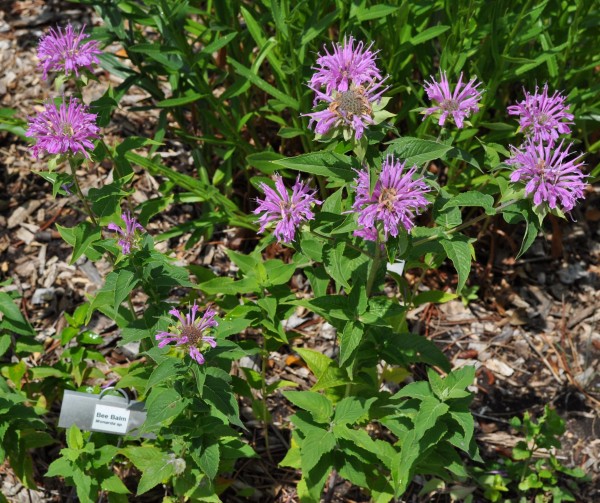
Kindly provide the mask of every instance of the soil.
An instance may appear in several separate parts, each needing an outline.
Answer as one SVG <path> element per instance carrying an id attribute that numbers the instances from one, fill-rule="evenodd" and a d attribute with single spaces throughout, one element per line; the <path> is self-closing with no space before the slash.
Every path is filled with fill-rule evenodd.
<path id="1" fill-rule="evenodd" d="M 507 421 L 528 411 L 538 417 L 547 403 L 556 408 L 567 423 L 559 457 L 568 467 L 582 466 L 592 481 L 580 488 L 579 501 L 600 501 L 600 378 L 598 372 L 600 345 L 600 187 L 588 187 L 585 201 L 572 212 L 572 221 L 549 220 L 531 249 L 522 258 L 515 260 L 524 229 L 493 219 L 486 228 L 473 229 L 472 236 L 480 234 L 471 285 L 478 286 L 477 298 L 465 304 L 459 299 L 440 305 L 425 305 L 409 314 L 412 329 L 436 342 L 456 367 L 473 364 L 477 369 L 477 382 L 472 410 L 476 421 L 478 443 L 485 459 L 499 459 L 520 439 Z M 63 313 L 69 313 L 101 286 L 109 264 L 81 259 L 70 265 L 70 247 L 61 240 L 54 225 L 71 226 L 84 219 L 73 196 L 53 199 L 49 185 L 34 172 L 44 168 L 44 163 L 31 158 L 27 142 L 0 130 L 0 281 L 13 280 L 3 291 L 16 290 L 22 295 L 20 307 L 45 345 L 46 353 L 31 355 L 29 365 L 54 362 L 60 346 L 53 337 L 64 325 Z M 65 1 L 0 1 L 0 107 L 17 109 L 20 117 L 32 116 L 53 90 L 36 69 L 37 40 L 49 27 L 68 22 L 94 24 L 101 22 L 91 10 Z M 233 487 L 224 494 L 224 501 L 243 501 L 235 492 L 247 487 L 255 487 L 253 501 L 296 502 L 295 486 L 300 477 L 297 471 L 276 467 L 288 448 L 291 406 L 277 393 L 268 402 L 273 419 L 269 434 L 270 459 L 266 451 L 262 425 L 254 418 L 249 404 L 241 403 L 241 411 L 249 430 L 246 437 L 262 458 L 242 461 L 230 478 Z M 311 347 L 331 356 L 336 355 L 335 330 L 320 318 L 300 309 L 287 325 L 299 335 L 293 344 L 271 354 L 269 379 L 286 379 L 299 383 L 299 389 L 310 389 L 312 376 L 294 352 L 294 346 Z M 255 237 L 224 229 L 209 242 L 201 240 L 188 247 L 189 233 L 160 243 L 183 263 L 204 265 L 228 275 L 230 267 L 224 249 L 246 249 Z M 71 491 L 56 480 L 43 479 L 43 473 L 60 448 L 54 447 L 36 458 L 38 490 L 26 490 L 6 465 L 0 467 L 2 491 L 9 501 L 65 501 Z M 104 136 L 110 144 L 130 135 L 144 135 L 156 120 L 153 112 L 129 113 L 127 107 L 147 99 L 143 92 L 135 88 L 125 98 Z M 106 339 L 100 349 L 106 356 L 102 386 L 116 377 L 110 367 L 137 360 L 136 351 L 115 347 L 118 334 L 110 319 L 97 318 L 94 329 Z M 148 231 L 156 235 L 170 226 L 196 216 L 193 204 L 173 207 L 149 224 Z M 368 501 L 364 493 L 332 476 L 326 487 L 326 501 Z M 425 277 L 421 288 L 455 289 L 455 272 L 449 268 Z M 134 202 L 142 202 L 156 192 L 158 181 L 140 170 L 136 176 Z M 87 87 L 84 97 L 87 102 L 101 96 L 108 85 L 119 81 L 98 69 L 98 82 Z M 100 165 L 85 173 L 85 189 L 101 186 L 111 175 L 110 166 Z M 181 144 L 171 139 L 163 154 L 184 164 L 189 156 Z M 417 482 L 403 501 L 431 501 L 439 498 L 420 494 Z M 300 273 L 292 279 L 298 293 L 309 289 L 306 281 Z M 165 493 L 158 489 L 138 501 L 161 501 Z M 57 412 L 54 408 L 47 421 L 58 437 L 65 438 L 56 428 Z M 122 474 L 131 489 L 135 489 L 137 473 Z M 411 283 L 419 280 L 414 271 L 405 273 Z M 257 364 L 248 357 L 239 364 L 250 367 Z M 141 296 L 133 302 L 141 309 Z"/>

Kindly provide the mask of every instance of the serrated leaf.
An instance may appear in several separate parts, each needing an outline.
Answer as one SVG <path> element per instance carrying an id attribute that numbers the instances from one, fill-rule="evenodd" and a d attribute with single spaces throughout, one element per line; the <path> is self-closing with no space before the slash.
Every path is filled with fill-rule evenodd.
<path id="1" fill-rule="evenodd" d="M 199 465 L 203 472 L 207 475 L 209 479 L 213 480 L 217 476 L 220 460 L 220 452 L 219 443 L 215 442 L 203 448 L 200 456 L 198 460 Z"/>
<path id="2" fill-rule="evenodd" d="M 474 252 L 473 245 L 471 244 L 472 240 L 461 234 L 453 234 L 450 239 L 441 239 L 440 242 L 448 257 L 452 262 L 458 274 L 458 282 L 456 290 L 458 294 L 463 288 L 469 275 L 471 267 L 471 262 Z"/>
<path id="3" fill-rule="evenodd" d="M 314 468 L 324 455 L 333 450 L 336 444 L 335 437 L 332 432 L 325 429 L 319 429 L 317 432 L 312 430 L 307 433 L 301 445 L 301 463 L 303 473 L 309 473 L 313 467 Z"/>
<path id="4" fill-rule="evenodd" d="M 334 422 L 337 424 L 346 424 L 350 423 L 354 424 L 367 418 L 370 407 L 376 398 L 372 398 L 366 399 L 362 397 L 354 397 L 347 397 L 341 400 L 336 406 L 334 417 Z"/>
<path id="5" fill-rule="evenodd" d="M 310 412 L 315 421 L 322 423 L 327 422 L 330 420 L 333 413 L 333 406 L 330 400 L 322 394 L 311 391 L 285 391 L 281 393 L 295 405 L 306 411 Z"/>
<path id="6" fill-rule="evenodd" d="M 448 151 L 452 149 L 452 146 L 430 140 L 426 140 L 412 137 L 402 137 L 388 143 L 388 147 L 385 152 L 385 154 L 393 153 L 401 159 L 406 161 L 407 168 L 415 164 L 420 165 L 433 160 L 443 157 Z"/>
<path id="7" fill-rule="evenodd" d="M 494 199 L 492 196 L 476 191 L 467 191 L 451 197 L 444 205 L 441 210 L 453 207 L 482 207 L 487 215 L 493 215 L 497 212 L 494 207 Z"/>
<path id="8" fill-rule="evenodd" d="M 295 157 L 279 159 L 272 161 L 275 165 L 296 171 L 322 176 L 328 179 L 344 182 L 352 182 L 356 177 L 356 172 L 353 170 L 361 167 L 355 159 L 345 155 L 339 154 L 329 151 L 320 151 L 322 152 L 311 153 L 300 155 Z"/>
<path id="9" fill-rule="evenodd" d="M 101 230 L 89 222 L 85 221 L 72 228 L 63 227 L 56 224 L 57 229 L 64 240 L 73 247 L 73 252 L 69 264 L 73 265 L 79 257 L 84 254 L 91 260 L 95 261 L 101 258 L 102 254 L 93 248 L 94 243 L 101 240 Z"/>

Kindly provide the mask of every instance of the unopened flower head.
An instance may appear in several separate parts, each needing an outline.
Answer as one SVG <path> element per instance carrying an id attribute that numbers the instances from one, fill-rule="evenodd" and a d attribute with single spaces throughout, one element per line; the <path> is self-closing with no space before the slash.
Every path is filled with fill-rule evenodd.
<path id="1" fill-rule="evenodd" d="M 338 43 L 333 45 L 331 54 L 325 45 L 323 48 L 325 55 L 319 55 L 314 68 L 315 72 L 311 79 L 310 84 L 311 89 L 319 90 L 324 86 L 326 95 L 331 95 L 333 91 L 344 92 L 349 90 L 353 86 L 360 86 L 366 83 L 372 83 L 383 78 L 376 64 L 377 51 L 371 51 L 372 43 L 365 47 L 362 41 L 358 42 L 355 47 L 355 39 L 350 35 L 342 44 Z"/>
<path id="2" fill-rule="evenodd" d="M 389 235 L 396 237 L 401 225 L 409 232 L 414 225 L 415 216 L 429 204 L 424 195 L 430 190 L 422 177 L 413 179 L 418 167 L 414 166 L 405 172 L 405 164 L 395 159 L 390 153 L 382 164 L 382 170 L 371 194 L 370 174 L 368 169 L 358 171 L 358 177 L 356 181 L 356 195 L 353 209 L 358 215 L 358 224 L 362 227 L 353 233 L 367 240 L 376 241 L 378 236 L 377 223 L 381 222 L 383 228 L 384 242 L 388 239 Z"/>
<path id="3" fill-rule="evenodd" d="M 476 83 L 476 78 L 471 79 L 467 84 L 462 83 L 463 76 L 462 72 L 452 93 L 445 71 L 440 74 L 440 81 L 438 82 L 431 76 L 431 82 L 426 82 L 425 90 L 430 100 L 438 104 L 423 111 L 426 117 L 433 114 L 439 113 L 439 125 L 443 127 L 448 116 L 452 116 L 455 123 L 458 128 L 462 128 L 464 124 L 464 120 L 469 117 L 472 113 L 476 113 L 479 109 L 478 103 L 481 98 L 481 93 L 477 88 L 481 83 Z"/>
<path id="4" fill-rule="evenodd" d="M 563 146 L 564 141 L 557 145 L 553 142 L 548 143 L 528 141 L 519 149 L 512 147 L 512 157 L 505 162 L 516 167 L 510 177 L 512 182 L 525 182 L 525 193 L 533 195 L 533 201 L 536 206 L 546 202 L 553 209 L 559 206 L 561 210 L 567 212 L 573 209 L 577 200 L 584 197 L 585 181 L 586 177 L 581 170 L 583 163 L 580 156 L 570 158 L 571 143 Z"/>
<path id="5" fill-rule="evenodd" d="M 110 230 L 118 233 L 120 237 L 118 243 L 122 249 L 122 253 L 125 255 L 129 254 L 136 243 L 138 237 L 136 231 L 144 232 L 143 226 L 137 222 L 136 218 L 131 216 L 132 215 L 126 210 L 122 215 L 123 222 L 125 223 L 125 229 L 114 223 L 111 223 L 106 227 Z"/>
<path id="6" fill-rule="evenodd" d="M 568 105 L 565 105 L 565 97 L 557 91 L 551 96 L 548 96 L 548 85 L 545 84 L 542 92 L 539 94 L 537 86 L 535 93 L 531 94 L 524 90 L 525 95 L 525 99 L 516 105 L 509 106 L 507 110 L 510 115 L 515 115 L 519 116 L 519 125 L 521 130 L 535 142 L 546 141 L 546 142 L 558 139 L 559 134 L 567 134 L 571 132 L 569 124 L 573 124 L 573 115 L 568 113 L 569 109 Z"/>
<path id="7" fill-rule="evenodd" d="M 274 233 L 277 240 L 284 243 L 289 243 L 294 240 L 296 229 L 305 221 L 314 219 L 314 214 L 311 210 L 312 203 L 319 205 L 323 203 L 315 198 L 315 191 L 310 189 L 309 186 L 300 181 L 300 177 L 297 178 L 290 195 L 287 190 L 280 175 L 275 175 L 275 190 L 264 183 L 259 184 L 265 195 L 264 200 L 257 199 L 259 206 L 254 210 L 254 214 L 262 214 L 257 222 L 260 226 L 259 232 L 263 233 L 268 225 L 272 222 L 276 222 Z"/>
<path id="8" fill-rule="evenodd" d="M 52 102 L 45 103 L 44 110 L 34 117 L 29 119 L 29 126 L 26 136 L 34 138 L 38 141 L 32 148 L 32 154 L 38 158 L 43 151 L 49 154 L 82 154 L 89 158 L 89 151 L 94 149 L 93 139 L 99 138 L 99 128 L 96 124 L 96 114 L 89 113 L 88 107 L 81 103 L 75 98 L 70 98 L 68 102 L 63 100 L 58 107 Z"/>
<path id="9" fill-rule="evenodd" d="M 352 132 L 357 140 L 361 138 L 367 126 L 374 123 L 374 114 L 373 109 L 374 105 L 380 102 L 382 94 L 386 91 L 388 87 L 382 87 L 383 81 L 371 83 L 366 86 L 351 84 L 347 91 L 334 91 L 330 94 L 325 94 L 315 89 L 318 100 L 329 104 L 326 109 L 306 114 L 310 118 L 309 127 L 313 125 L 316 133 L 324 135 L 334 128 L 341 128 Z"/>
<path id="10" fill-rule="evenodd" d="M 185 316 L 177 309 L 171 309 L 169 313 L 177 318 L 178 322 L 172 327 L 170 332 L 163 331 L 158 333 L 155 337 L 158 342 L 158 347 L 161 348 L 171 343 L 175 343 L 175 346 L 182 346 L 188 351 L 190 356 L 199 364 L 203 364 L 205 361 L 202 351 L 209 346 L 215 348 L 217 344 L 214 337 L 206 335 L 210 330 L 218 325 L 215 319 L 216 311 L 209 306 L 201 317 L 197 317 L 199 307 L 195 301 L 190 310 Z"/>
<path id="11" fill-rule="evenodd" d="M 67 75 L 73 72 L 79 77 L 79 68 L 86 68 L 91 69 L 92 64 L 99 64 L 99 60 L 97 56 L 101 54 L 98 43 L 96 40 L 84 41 L 90 36 L 84 33 L 83 28 L 78 34 L 69 23 L 64 29 L 59 28 L 50 30 L 50 32 L 41 38 L 38 48 L 38 57 L 40 61 L 39 65 L 43 71 L 43 79 L 47 78 L 48 72 L 55 72 L 62 71 Z"/>

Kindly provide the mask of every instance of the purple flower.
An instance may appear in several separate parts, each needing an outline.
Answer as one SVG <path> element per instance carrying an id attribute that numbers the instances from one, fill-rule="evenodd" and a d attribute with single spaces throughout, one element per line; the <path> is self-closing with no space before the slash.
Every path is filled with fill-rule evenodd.
<path id="1" fill-rule="evenodd" d="M 214 319 L 216 312 L 209 305 L 201 318 L 195 319 L 199 308 L 195 301 L 189 312 L 184 316 L 178 309 L 171 309 L 168 313 L 178 318 L 178 323 L 172 327 L 173 332 L 160 332 L 154 337 L 159 342 L 157 347 L 162 348 L 172 342 L 177 346 L 183 346 L 188 350 L 191 357 L 199 364 L 203 364 L 205 361 L 201 351 L 207 345 L 215 348 L 217 344 L 214 337 L 204 335 L 205 332 L 219 325 Z"/>
<path id="2" fill-rule="evenodd" d="M 120 236 L 118 243 L 122 248 L 122 253 L 125 255 L 130 254 L 132 246 L 134 246 L 137 238 L 136 231 L 144 232 L 144 228 L 137 221 L 135 217 L 132 217 L 130 213 L 127 211 L 122 214 L 122 218 L 125 224 L 125 231 L 118 225 L 114 223 L 110 223 L 107 227 L 109 230 L 117 232 Z"/>
<path id="3" fill-rule="evenodd" d="M 386 158 L 382 164 L 382 170 L 372 192 L 370 190 L 370 176 L 368 168 L 357 172 L 359 177 L 356 182 L 356 195 L 353 209 L 358 215 L 358 223 L 361 227 L 353 234 L 367 240 L 376 241 L 378 236 L 377 224 L 379 220 L 383 225 L 384 241 L 387 241 L 389 235 L 397 237 L 400 224 L 409 232 L 414 225 L 414 219 L 421 209 L 429 204 L 424 195 L 430 190 L 424 182 L 424 178 L 412 179 L 417 169 L 416 165 L 404 173 L 405 165 L 390 154 Z"/>
<path id="4" fill-rule="evenodd" d="M 303 115 L 310 117 L 309 128 L 315 123 L 314 129 L 317 134 L 326 135 L 333 128 L 347 128 L 354 133 L 356 139 L 360 139 L 364 132 L 365 127 L 374 123 L 373 116 L 373 105 L 380 102 L 381 96 L 389 87 L 382 88 L 383 81 L 374 83 L 370 83 L 366 86 L 351 84 L 349 89 L 345 91 L 338 91 L 334 90 L 332 94 L 325 94 L 314 88 L 318 99 L 329 104 L 326 109 Z"/>
<path id="5" fill-rule="evenodd" d="M 98 55 L 102 53 L 99 48 L 98 42 L 94 40 L 83 42 L 90 35 L 84 34 L 83 29 L 77 34 L 69 23 L 63 30 L 60 27 L 55 30 L 50 28 L 50 32 L 41 38 L 38 48 L 39 67 L 43 69 L 43 80 L 47 78 L 48 72 L 53 71 L 64 71 L 67 75 L 73 71 L 79 77 L 79 69 L 83 67 L 91 69 L 92 64 L 99 64 Z"/>
<path id="6" fill-rule="evenodd" d="M 507 110 L 510 115 L 516 115 L 520 116 L 519 121 L 520 129 L 535 142 L 556 140 L 559 134 L 569 134 L 571 130 L 568 124 L 572 124 L 573 115 L 568 113 L 569 107 L 564 104 L 566 98 L 557 91 L 552 96 L 548 97 L 548 84 L 545 84 L 542 93 L 538 95 L 538 87 L 533 95 L 524 90 L 525 95 L 525 99 L 516 105 L 509 106 Z"/>
<path id="7" fill-rule="evenodd" d="M 95 122 L 97 116 L 88 112 L 88 107 L 81 103 L 75 98 L 70 98 L 68 103 L 63 100 L 58 108 L 51 102 L 46 102 L 44 111 L 29 120 L 29 126 L 26 136 L 35 138 L 37 142 L 32 148 L 32 152 L 35 157 L 39 157 L 41 151 L 51 154 L 75 154 L 80 153 L 89 158 L 88 150 L 92 150 L 94 146 L 91 140 L 98 138 L 99 129 Z"/>
<path id="8" fill-rule="evenodd" d="M 553 141 L 547 144 L 540 142 L 536 143 L 529 139 L 520 150 L 512 147 L 512 157 L 505 162 L 510 165 L 516 166 L 510 177 L 512 182 L 525 182 L 525 193 L 532 194 L 535 206 L 547 202 L 550 208 L 556 208 L 558 203 L 562 206 L 562 211 L 569 211 L 573 209 L 577 199 L 584 197 L 585 181 L 586 177 L 581 170 L 583 163 L 579 162 L 582 156 L 569 159 L 571 144 L 567 144 L 563 149 L 563 140 L 557 147 Z"/>
<path id="9" fill-rule="evenodd" d="M 296 228 L 300 226 L 302 222 L 314 219 L 314 214 L 311 210 L 312 203 L 319 205 L 323 203 L 314 197 L 315 192 L 302 182 L 299 175 L 292 189 L 291 197 L 284 185 L 281 175 L 275 175 L 275 191 L 265 183 L 260 184 L 261 188 L 265 194 L 265 200 L 257 199 L 259 206 L 254 210 L 254 214 L 263 213 L 257 222 L 261 224 L 259 232 L 263 233 L 270 222 L 277 222 L 275 227 L 274 234 L 278 241 L 288 244 L 294 240 Z"/>
<path id="10" fill-rule="evenodd" d="M 431 77 L 431 82 L 426 82 L 425 89 L 429 99 L 438 103 L 437 105 L 426 109 L 423 113 L 427 116 L 436 113 L 440 113 L 439 122 L 439 126 L 444 126 L 446 119 L 450 114 L 453 118 L 455 123 L 458 128 L 462 128 L 464 120 L 469 117 L 471 113 L 475 113 L 479 110 L 478 103 L 481 98 L 481 93 L 477 88 L 481 83 L 475 84 L 476 78 L 471 79 L 467 84 L 462 84 L 463 74 L 461 73 L 457 84 L 454 89 L 454 94 L 450 90 L 450 86 L 445 72 L 441 72 L 439 83 Z"/>
<path id="11" fill-rule="evenodd" d="M 373 83 L 377 78 L 381 81 L 382 77 L 375 63 L 377 51 L 371 51 L 372 43 L 366 49 L 362 41 L 357 43 L 356 48 L 354 46 L 354 39 L 351 35 L 348 39 L 344 38 L 344 44 L 334 44 L 332 54 L 327 49 L 325 45 L 323 48 L 326 55 L 320 55 L 316 61 L 317 67 L 313 67 L 316 73 L 312 76 L 309 87 L 317 91 L 324 85 L 326 89 L 325 94 L 330 95 L 335 91 L 344 92 L 349 90 L 352 85 L 359 86 L 365 83 Z"/>

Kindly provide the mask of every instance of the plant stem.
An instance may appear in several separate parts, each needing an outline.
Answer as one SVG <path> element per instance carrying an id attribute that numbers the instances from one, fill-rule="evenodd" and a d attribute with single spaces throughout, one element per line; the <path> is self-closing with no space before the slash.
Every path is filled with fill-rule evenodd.
<path id="1" fill-rule="evenodd" d="M 469 227 L 474 224 L 484 219 L 489 217 L 491 215 L 484 213 L 446 231 L 445 232 L 446 236 L 462 230 Z M 439 237 L 439 235 L 434 235 L 418 240 L 413 243 L 413 247 L 414 247 L 433 241 Z M 507 207 L 518 201 L 515 200 L 510 200 L 493 208 L 498 212 Z"/>
<path id="2" fill-rule="evenodd" d="M 263 355 L 261 365 L 262 382 L 261 383 L 261 392 L 263 420 L 263 432 L 265 443 L 265 447 L 269 461 L 274 462 L 270 451 L 269 430 L 267 399 L 266 372 L 268 356 L 266 335 L 263 334 Z"/>
<path id="3" fill-rule="evenodd" d="M 366 287 L 366 296 L 369 297 L 374 283 L 381 260 L 382 254 L 381 254 L 379 237 L 375 244 L 376 253 L 373 259 L 367 280 Z"/>
<path id="4" fill-rule="evenodd" d="M 78 180 L 76 172 L 77 166 L 76 162 L 71 158 L 69 158 L 69 163 L 77 195 L 84 207 L 85 211 L 92 221 L 95 226 L 99 227 L 98 221 L 96 219 L 87 200 L 83 194 L 80 186 Z"/>

